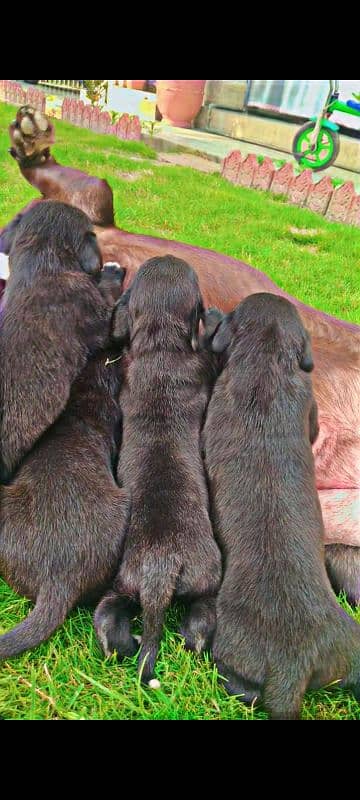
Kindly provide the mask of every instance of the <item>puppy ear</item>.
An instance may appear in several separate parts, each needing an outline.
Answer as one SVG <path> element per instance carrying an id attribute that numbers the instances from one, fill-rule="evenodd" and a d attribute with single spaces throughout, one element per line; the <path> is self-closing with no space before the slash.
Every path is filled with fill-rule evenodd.
<path id="1" fill-rule="evenodd" d="M 99 272 L 102 267 L 102 261 L 99 247 L 97 241 L 96 235 L 89 231 L 85 236 L 80 248 L 78 259 L 82 269 L 88 274 L 93 275 Z"/>
<path id="2" fill-rule="evenodd" d="M 111 336 L 114 341 L 124 344 L 128 341 L 130 333 L 129 316 L 128 308 L 130 295 L 130 289 L 128 289 L 122 296 L 116 305 L 112 318 Z"/>
<path id="3" fill-rule="evenodd" d="M 18 214 L 3 230 L 0 236 L 0 251 L 8 255 L 10 252 L 17 230 L 19 224 L 24 214 Z"/>
<path id="4" fill-rule="evenodd" d="M 310 372 L 314 369 L 314 365 L 312 353 L 311 342 L 309 334 L 305 331 L 302 348 L 299 358 L 299 365 L 302 370 L 306 372 Z"/>
<path id="5" fill-rule="evenodd" d="M 212 340 L 212 348 L 213 352 L 219 354 L 223 353 L 230 344 L 232 336 L 231 323 L 231 315 L 226 315 L 218 327 L 213 339 Z"/>
<path id="6" fill-rule="evenodd" d="M 196 351 L 199 349 L 200 327 L 200 323 L 204 310 L 201 302 L 198 302 L 191 314 L 190 322 L 191 332 L 191 345 L 193 350 Z"/>

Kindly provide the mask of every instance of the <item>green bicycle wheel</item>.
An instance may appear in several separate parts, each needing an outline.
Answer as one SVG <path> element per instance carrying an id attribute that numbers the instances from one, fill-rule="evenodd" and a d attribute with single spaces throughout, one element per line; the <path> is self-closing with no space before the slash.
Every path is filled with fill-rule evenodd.
<path id="1" fill-rule="evenodd" d="M 325 127 L 321 128 L 318 138 L 316 149 L 312 151 L 311 146 L 311 135 L 314 130 L 315 122 L 308 122 L 299 129 L 294 138 L 292 148 L 293 155 L 301 166 L 307 167 L 315 171 L 319 171 L 324 169 L 334 163 L 339 153 L 340 141 L 337 132 Z"/>

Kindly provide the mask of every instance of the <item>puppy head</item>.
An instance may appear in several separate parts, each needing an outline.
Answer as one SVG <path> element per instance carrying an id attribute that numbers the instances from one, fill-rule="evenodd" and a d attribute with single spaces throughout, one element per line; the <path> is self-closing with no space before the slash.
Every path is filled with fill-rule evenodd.
<path id="1" fill-rule="evenodd" d="M 10 280 L 14 275 L 16 280 L 23 280 L 28 286 L 34 277 L 41 275 L 54 275 L 67 271 L 84 271 L 92 276 L 100 271 L 102 264 L 100 252 L 92 225 L 88 217 L 82 211 L 64 203 L 53 201 L 43 201 L 15 219 L 12 225 L 8 226 L 6 243 L 9 255 Z"/>
<path id="2" fill-rule="evenodd" d="M 257 293 L 247 297 L 221 322 L 213 338 L 212 347 L 215 353 L 224 353 L 228 356 L 233 351 L 245 352 L 250 349 L 256 359 L 256 353 L 265 352 L 276 356 L 278 360 L 286 364 L 290 368 L 300 367 L 304 372 L 311 372 L 314 366 L 310 338 L 302 323 L 299 315 L 294 305 L 286 299 L 270 293 Z"/>
<path id="3" fill-rule="evenodd" d="M 149 331 L 149 335 L 156 335 L 159 330 L 163 331 L 177 330 L 186 336 L 192 348 L 196 350 L 198 346 L 200 321 L 204 312 L 203 303 L 196 273 L 186 262 L 171 255 L 153 258 L 144 263 L 138 272 L 131 287 L 128 305 L 129 315 L 129 322 L 131 335 L 145 325 Z"/>

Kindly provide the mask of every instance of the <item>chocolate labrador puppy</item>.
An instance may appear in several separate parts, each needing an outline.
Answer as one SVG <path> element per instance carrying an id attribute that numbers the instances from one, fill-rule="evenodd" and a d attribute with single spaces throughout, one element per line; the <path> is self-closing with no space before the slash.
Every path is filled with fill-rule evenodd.
<path id="1" fill-rule="evenodd" d="M 109 340 L 112 308 L 108 302 L 108 285 L 103 298 L 101 293 L 102 263 L 97 241 L 89 219 L 83 212 L 63 203 L 49 201 L 37 205 L 19 218 L 10 233 L 11 243 L 8 242 L 10 275 L 5 294 L 5 302 L 0 318 L 0 482 L 7 482 L 27 453 L 64 410 L 69 399 L 72 383 L 81 372 L 90 356 L 105 347 Z"/>
<path id="2" fill-rule="evenodd" d="M 215 386 L 209 407 L 203 436 L 210 489 L 214 529 L 223 551 L 224 577 L 217 602 L 217 627 L 213 647 L 214 658 L 230 692 L 243 695 L 248 703 L 261 695 L 272 719 L 298 719 L 303 696 L 308 686 L 320 686 L 336 680 L 353 689 L 360 699 L 360 627 L 338 606 L 325 570 L 322 516 L 315 484 L 314 461 L 311 446 L 318 434 L 317 413 L 309 372 L 313 368 L 310 341 L 294 306 L 287 300 L 266 292 L 248 296 L 220 325 L 211 344 L 215 352 L 224 354 L 225 367 Z"/>
<path id="3" fill-rule="evenodd" d="M 209 516 L 207 487 L 200 446 L 200 433 L 212 383 L 215 377 L 214 362 L 209 350 L 199 342 L 199 329 L 203 305 L 196 274 L 187 263 L 172 256 L 150 259 L 140 269 L 131 288 L 128 303 L 128 320 L 130 341 L 127 376 L 119 397 L 123 415 L 123 436 L 117 479 L 131 497 L 131 515 L 121 565 L 112 591 L 100 604 L 95 614 L 96 631 L 106 653 L 116 650 L 120 658 L 136 652 L 137 644 L 131 634 L 130 623 L 138 602 L 143 612 L 143 632 L 140 656 L 140 669 L 143 682 L 149 682 L 152 677 L 160 640 L 165 611 L 175 596 L 189 602 L 190 609 L 182 630 L 187 645 L 198 652 L 210 643 L 215 625 L 215 596 L 220 584 L 221 570 L 220 552 L 214 540 Z M 114 327 L 115 333 L 121 340 L 126 334 L 125 308 L 122 303 Z"/>
<path id="4" fill-rule="evenodd" d="M 35 607 L 26 620 L 0 638 L 0 659 L 6 659 L 39 644 L 50 636 L 76 604 L 98 600 L 114 578 L 119 561 L 128 508 L 125 492 L 117 486 L 114 475 L 119 439 L 120 413 L 118 398 L 122 376 L 122 364 L 117 352 L 107 351 L 93 356 L 72 387 L 67 407 L 50 429 L 44 433 L 24 460 L 10 484 L 0 488 L 0 574 L 18 592 L 36 601 Z"/>

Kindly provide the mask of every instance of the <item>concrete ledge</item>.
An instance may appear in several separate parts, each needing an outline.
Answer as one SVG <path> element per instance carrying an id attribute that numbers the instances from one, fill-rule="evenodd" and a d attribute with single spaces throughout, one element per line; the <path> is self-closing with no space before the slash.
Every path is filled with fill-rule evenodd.
<path id="1" fill-rule="evenodd" d="M 196 127 L 218 134 L 275 149 L 291 154 L 292 150 L 292 142 L 299 125 L 295 123 L 289 123 L 281 120 L 268 118 L 211 106 L 204 106 L 196 120 Z M 335 166 L 360 173 L 360 140 L 344 135 L 340 135 L 340 151 Z"/>
<path id="2" fill-rule="evenodd" d="M 206 84 L 204 100 L 205 104 L 214 104 L 222 108 L 236 110 L 243 110 L 247 88 L 247 84 L 246 80 L 242 81 L 220 80 L 208 80 Z"/>

